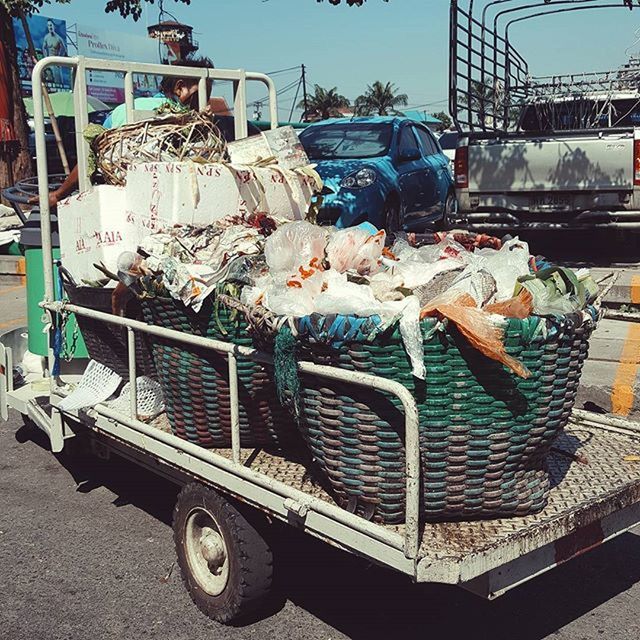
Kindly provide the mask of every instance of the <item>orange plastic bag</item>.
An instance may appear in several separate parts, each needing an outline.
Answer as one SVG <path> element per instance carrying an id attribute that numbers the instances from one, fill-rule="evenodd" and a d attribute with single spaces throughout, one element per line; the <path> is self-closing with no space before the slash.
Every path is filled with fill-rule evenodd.
<path id="1" fill-rule="evenodd" d="M 471 346 L 479 351 L 484 355 L 505 365 L 517 375 L 523 378 L 529 378 L 531 373 L 520 361 L 506 353 L 503 341 L 503 327 L 496 324 L 489 313 L 476 307 L 474 299 L 468 294 L 455 294 L 455 292 L 448 292 L 431 301 L 421 312 L 421 318 L 429 316 L 439 316 L 445 318 L 454 323 L 460 332 L 464 336 Z"/>
<path id="2" fill-rule="evenodd" d="M 517 296 L 504 301 L 490 304 L 484 307 L 484 311 L 501 315 L 505 317 L 523 319 L 529 317 L 533 312 L 533 296 L 528 290 L 522 289 Z"/>

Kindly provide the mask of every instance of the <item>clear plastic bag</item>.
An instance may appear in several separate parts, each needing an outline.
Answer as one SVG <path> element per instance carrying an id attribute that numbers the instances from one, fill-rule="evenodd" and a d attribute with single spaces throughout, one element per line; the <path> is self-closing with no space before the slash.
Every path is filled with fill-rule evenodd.
<path id="1" fill-rule="evenodd" d="M 272 273 L 281 273 L 294 274 L 300 266 L 307 267 L 315 260 L 320 263 L 324 257 L 324 253 L 328 234 L 327 228 L 314 225 L 306 221 L 297 221 L 283 225 L 267 238 L 265 245 L 265 254 L 267 265 Z"/>
<path id="2" fill-rule="evenodd" d="M 326 251 L 328 261 L 332 268 L 341 273 L 352 270 L 361 275 L 367 275 L 375 273 L 379 270 L 381 257 L 385 242 L 386 235 L 384 231 L 379 231 L 373 235 L 368 229 L 360 227 L 354 227 L 337 231 L 330 236 Z"/>

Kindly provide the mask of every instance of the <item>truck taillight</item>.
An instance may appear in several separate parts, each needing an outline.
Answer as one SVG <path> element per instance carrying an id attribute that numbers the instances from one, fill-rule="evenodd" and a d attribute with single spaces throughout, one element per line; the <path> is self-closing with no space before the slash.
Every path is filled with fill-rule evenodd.
<path id="1" fill-rule="evenodd" d="M 634 186 L 640 186 L 640 139 L 635 139 L 634 142 Z"/>
<path id="2" fill-rule="evenodd" d="M 469 184 L 468 175 L 468 146 L 457 147 L 455 152 L 454 169 L 455 185 L 459 188 L 468 188 Z"/>

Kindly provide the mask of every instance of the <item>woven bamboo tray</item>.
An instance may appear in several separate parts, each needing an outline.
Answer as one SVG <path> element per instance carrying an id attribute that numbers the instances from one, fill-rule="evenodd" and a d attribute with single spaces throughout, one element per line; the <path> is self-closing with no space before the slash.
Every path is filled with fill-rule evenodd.
<path id="1" fill-rule="evenodd" d="M 507 352 L 523 361 L 533 374 L 529 379 L 518 378 L 501 365 L 474 351 L 452 325 L 424 341 L 424 356 L 427 372 L 425 383 L 414 378 L 397 329 L 377 337 L 374 343 L 352 343 L 339 349 L 299 343 L 296 358 L 394 379 L 407 387 L 416 398 L 419 414 L 421 473 L 421 516 L 431 521 L 527 515 L 544 509 L 551 485 L 544 461 L 556 437 L 567 423 L 574 401 L 597 312 L 592 307 L 589 314 L 573 314 L 556 321 L 536 317 L 509 321 L 505 334 Z M 399 523 L 405 519 L 405 473 L 404 418 L 398 399 L 380 392 L 303 375 L 301 381 L 299 429 L 319 466 L 329 479 L 335 499 L 342 507 L 378 522 Z M 428 319 L 422 324 L 425 335 L 435 321 Z"/>
<path id="2" fill-rule="evenodd" d="M 207 448 L 226 448 L 231 446 L 231 407 L 227 359 L 224 354 L 154 337 L 153 351 L 158 378 L 163 391 L 167 414 L 174 434 Z M 239 355 L 237 360 L 241 446 L 282 448 L 300 440 L 290 417 L 278 402 L 271 369 Z M 210 296 L 197 314 L 180 303 L 166 298 L 146 298 L 141 301 L 146 322 L 194 335 L 232 342 L 239 345 L 252 346 L 244 317 L 221 305 L 217 306 Z"/>

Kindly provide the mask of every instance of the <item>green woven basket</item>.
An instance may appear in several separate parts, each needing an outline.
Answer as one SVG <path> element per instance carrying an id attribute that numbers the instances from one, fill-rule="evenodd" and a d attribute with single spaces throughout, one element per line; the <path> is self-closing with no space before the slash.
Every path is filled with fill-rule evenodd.
<path id="1" fill-rule="evenodd" d="M 421 475 L 421 516 L 429 521 L 524 515 L 540 511 L 546 504 L 551 483 L 544 462 L 554 440 L 569 420 L 597 313 L 592 307 L 586 320 L 582 314 L 573 314 L 556 321 L 536 317 L 509 321 L 505 334 L 507 352 L 523 361 L 533 374 L 529 379 L 521 379 L 496 362 L 481 355 L 450 324 L 445 332 L 439 331 L 424 341 L 424 360 L 427 368 L 426 383 L 414 378 L 398 329 L 377 337 L 374 343 L 353 343 L 337 349 L 299 342 L 296 358 L 385 377 L 400 382 L 414 394 L 419 412 Z M 399 401 L 389 394 L 302 374 L 301 380 L 299 429 L 320 468 L 330 481 L 337 502 L 348 510 L 371 519 L 388 523 L 402 523 L 405 513 L 405 474 L 404 419 Z M 434 321 L 424 320 L 423 331 L 426 336 Z"/>
<path id="2" fill-rule="evenodd" d="M 208 448 L 227 448 L 231 446 L 231 408 L 227 357 L 223 354 L 156 337 L 153 344 L 153 352 L 158 378 L 163 391 L 168 418 L 174 433 L 180 437 Z M 237 363 L 241 446 L 282 448 L 298 438 L 290 418 L 278 401 L 271 370 L 247 358 L 237 357 Z M 145 322 L 190 334 L 222 340 L 240 345 L 251 346 L 245 318 L 208 298 L 199 314 L 194 312 L 178 302 L 164 298 L 146 298 L 141 301 Z"/>

